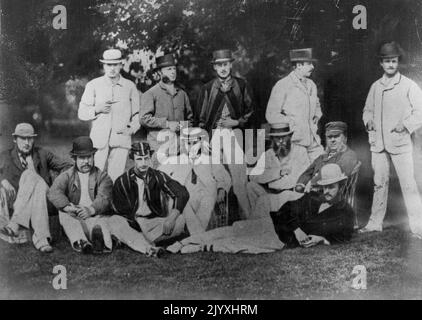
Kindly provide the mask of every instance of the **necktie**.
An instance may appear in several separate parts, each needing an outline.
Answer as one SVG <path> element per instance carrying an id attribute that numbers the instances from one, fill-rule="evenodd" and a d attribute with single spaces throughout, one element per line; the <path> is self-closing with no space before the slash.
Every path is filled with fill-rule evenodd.
<path id="1" fill-rule="evenodd" d="M 196 184 L 197 182 L 197 175 L 192 167 L 192 171 L 191 182 L 192 184 Z"/>
<path id="2" fill-rule="evenodd" d="M 21 163 L 24 170 L 27 169 L 28 165 L 28 163 L 26 159 L 26 157 L 27 156 L 21 155 Z"/>

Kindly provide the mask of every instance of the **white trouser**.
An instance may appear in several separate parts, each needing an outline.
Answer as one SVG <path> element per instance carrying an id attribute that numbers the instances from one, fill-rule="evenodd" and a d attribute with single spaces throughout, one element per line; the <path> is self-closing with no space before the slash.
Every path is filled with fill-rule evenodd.
<path id="1" fill-rule="evenodd" d="M 190 234 L 191 235 L 199 233 L 206 231 L 217 200 L 216 196 L 216 192 L 212 193 L 206 192 L 205 190 L 201 189 L 195 191 L 194 189 L 189 187 L 188 189 L 190 195 L 189 200 L 184 209 L 183 213 L 185 217 L 187 227 Z"/>
<path id="2" fill-rule="evenodd" d="M 241 129 L 216 129 L 213 133 L 211 141 L 212 155 L 212 160 L 214 164 L 223 157 L 225 161 L 222 163 L 227 163 L 232 178 L 233 190 L 236 196 L 242 212 L 242 219 L 246 219 L 250 214 L 251 209 L 248 201 L 246 185 L 247 185 L 247 167 L 244 158 L 244 153 L 242 147 L 239 142 L 243 145 L 243 135 Z M 222 157 L 219 157 L 220 153 L 219 151 L 222 151 Z"/>
<path id="3" fill-rule="evenodd" d="M 182 234 L 184 230 L 186 223 L 185 214 L 181 214 L 177 217 L 174 229 L 170 235 L 164 235 L 163 230 L 164 223 L 166 219 L 161 217 L 151 218 L 137 217 L 136 220 L 141 228 L 142 232 L 146 239 L 152 243 L 156 243 L 160 241 L 170 239 L 178 236 Z"/>
<path id="4" fill-rule="evenodd" d="M 390 158 L 395 168 L 400 184 L 403 196 L 409 219 L 410 228 L 412 232 L 422 235 L 422 204 L 414 176 L 414 164 L 411 152 L 400 154 L 391 154 L 385 151 L 380 153 L 372 152 L 372 165 L 374 172 L 374 195 L 370 218 L 368 223 L 367 228 L 372 229 L 382 230 L 382 224 L 386 213 L 388 193 L 390 166 Z"/>
<path id="5" fill-rule="evenodd" d="M 47 205 L 47 196 L 48 187 L 45 181 L 34 171 L 27 169 L 22 174 L 19 183 L 17 195 L 13 205 L 14 211 L 9 223 L 13 223 L 28 229 L 32 226 L 33 232 L 32 240 L 35 247 L 39 249 L 43 246 L 48 244 L 47 239 L 51 239 L 49 228 L 49 221 Z M 22 234 L 19 234 L 19 242 L 25 242 Z"/>
<path id="6" fill-rule="evenodd" d="M 102 170 L 103 172 L 107 164 L 107 172 L 113 182 L 121 175 L 124 173 L 129 150 L 125 148 L 115 147 L 110 148 L 107 144 L 107 146 L 101 149 L 97 150 L 94 157 L 95 166 Z"/>
<path id="7" fill-rule="evenodd" d="M 306 147 L 295 143 L 292 143 L 292 149 L 296 148 L 295 152 L 295 156 L 301 163 L 301 167 L 305 168 L 302 171 L 302 172 L 306 170 L 309 165 L 313 163 L 314 160 L 324 153 L 324 150 L 321 144 L 318 143 L 315 139 L 316 138 L 312 138 L 312 142 L 311 145 Z"/>

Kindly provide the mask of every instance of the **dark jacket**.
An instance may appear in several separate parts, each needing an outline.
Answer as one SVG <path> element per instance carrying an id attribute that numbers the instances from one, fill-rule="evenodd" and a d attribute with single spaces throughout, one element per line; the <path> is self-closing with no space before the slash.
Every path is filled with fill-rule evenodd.
<path id="1" fill-rule="evenodd" d="M 146 172 L 144 180 L 145 184 L 145 199 L 152 213 L 147 218 L 162 217 L 166 217 L 168 213 L 163 207 L 162 198 L 163 193 L 167 195 L 173 199 L 173 207 L 183 212 L 185 206 L 189 199 L 189 194 L 186 188 L 163 172 L 150 168 Z M 131 222 L 135 222 L 135 214 L 138 208 L 139 199 L 138 198 L 138 187 L 133 167 L 116 180 L 113 187 L 112 198 L 112 203 L 115 213 L 125 217 Z"/>
<path id="2" fill-rule="evenodd" d="M 212 131 L 215 127 L 216 123 L 221 116 L 224 105 L 224 101 L 226 102 L 232 119 L 239 121 L 239 127 L 243 129 L 253 112 L 253 104 L 252 91 L 245 80 L 237 77 L 232 77 L 231 89 L 225 93 L 219 89 L 222 87 L 219 79 L 214 79 L 204 85 L 198 98 L 196 110 L 200 110 L 199 119 L 197 119 L 199 127 L 203 128 L 208 132 L 211 138 Z"/>
<path id="3" fill-rule="evenodd" d="M 298 244 L 293 231 L 299 228 L 309 235 L 315 235 L 324 237 L 331 243 L 345 242 L 351 239 L 353 233 L 354 223 L 354 214 L 353 210 L 348 203 L 342 200 L 334 204 L 330 207 L 319 213 L 318 211 L 322 202 L 320 197 L 310 193 L 295 201 L 288 202 L 277 212 L 271 214 L 277 234 L 282 242 L 289 246 L 297 246 Z"/>
<path id="4" fill-rule="evenodd" d="M 72 166 L 72 163 L 64 161 L 49 151 L 38 147 L 34 147 L 32 155 L 34 166 L 37 172 L 44 180 L 50 186 L 53 180 L 49 170 L 60 172 Z M 9 181 L 16 190 L 18 190 L 19 182 L 22 172 L 23 174 L 24 169 L 19 158 L 17 148 L 16 146 L 11 149 L 3 151 L 0 155 L 0 181 L 5 179 Z"/>
<path id="5" fill-rule="evenodd" d="M 310 181 L 312 186 L 316 185 L 316 183 L 320 178 L 320 174 L 321 168 L 327 164 L 331 163 L 338 164 L 345 175 L 349 177 L 358 162 L 358 159 L 355 152 L 347 147 L 344 151 L 339 152 L 330 158 L 329 159 L 327 153 L 322 154 L 317 158 L 313 162 L 298 179 L 297 183 L 301 183 L 305 185 Z"/>
<path id="6" fill-rule="evenodd" d="M 48 198 L 59 211 L 71 203 L 78 205 L 81 197 L 81 189 L 79 176 L 75 167 L 74 167 L 60 174 L 55 180 L 48 193 Z M 110 213 L 112 187 L 113 185 L 111 178 L 107 174 L 96 167 L 94 167 L 91 171 L 89 175 L 88 189 L 90 198 L 93 201 L 92 206 L 95 210 L 95 215 Z"/>

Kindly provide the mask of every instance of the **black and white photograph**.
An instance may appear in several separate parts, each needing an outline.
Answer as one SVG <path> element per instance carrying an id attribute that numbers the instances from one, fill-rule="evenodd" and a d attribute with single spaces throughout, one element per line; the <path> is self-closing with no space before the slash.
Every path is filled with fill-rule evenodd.
<path id="1" fill-rule="evenodd" d="M 422 0 L 0 0 L 0 300 L 159 300 L 161 305 L 150 306 L 160 319 L 215 318 L 236 316 L 269 318 L 259 300 L 421 300 L 422 294 Z"/>

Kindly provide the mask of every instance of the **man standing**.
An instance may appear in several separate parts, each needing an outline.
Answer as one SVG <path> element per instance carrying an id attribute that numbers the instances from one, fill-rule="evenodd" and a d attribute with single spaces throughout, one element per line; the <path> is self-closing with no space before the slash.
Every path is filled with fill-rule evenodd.
<path id="1" fill-rule="evenodd" d="M 91 121 L 92 125 L 90 135 L 94 145 L 98 150 L 95 155 L 95 162 L 97 167 L 101 170 L 105 170 L 107 162 L 107 171 L 110 177 L 113 181 L 124 172 L 128 153 L 131 145 L 131 135 L 135 134 L 140 127 L 139 122 L 139 94 L 134 83 L 124 78 L 119 74 L 122 67 L 122 56 L 120 51 L 116 49 L 109 49 L 104 52 L 103 59 L 99 59 L 103 64 L 105 75 L 88 82 L 80 102 L 78 113 L 79 120 L 87 121 Z"/>
<path id="2" fill-rule="evenodd" d="M 270 124 L 284 122 L 288 122 L 293 130 L 292 143 L 294 148 L 298 148 L 302 158 L 309 160 L 307 165 L 312 163 L 317 157 L 323 153 L 320 138 L 317 133 L 317 124 L 322 115 L 319 100 L 317 94 L 317 88 L 314 82 L 310 78 L 314 68 L 313 62 L 315 62 L 311 47 L 304 49 L 300 49 L 290 50 L 290 60 L 293 65 L 293 71 L 287 76 L 276 83 L 272 90 L 268 103 L 266 113 L 266 119 Z"/>
<path id="3" fill-rule="evenodd" d="M 151 168 L 151 152 L 149 144 L 145 142 L 137 142 L 132 145 L 130 156 L 135 161 L 135 167 L 130 169 L 117 179 L 114 185 L 112 194 L 114 211 L 119 215 L 126 217 L 131 225 L 138 230 L 140 229 L 147 240 L 151 243 L 157 243 L 161 241 L 170 239 L 180 235 L 184 232 L 186 221 L 185 216 L 182 214 L 189 199 L 189 194 L 186 188 L 163 172 Z"/>
<path id="4" fill-rule="evenodd" d="M 370 146 L 372 154 L 372 165 L 374 172 L 374 195 L 370 218 L 368 223 L 360 232 L 382 231 L 382 224 L 386 212 L 390 166 L 390 160 L 396 169 L 409 219 L 410 231 L 418 238 L 422 239 L 422 204 L 414 176 L 414 162 L 413 164 L 411 134 L 422 125 L 422 91 L 416 83 L 399 72 L 399 65 L 401 54 L 400 46 L 395 41 L 382 44 L 379 52 L 380 64 L 384 71 L 383 77 L 375 82 L 371 87 L 366 101 L 363 116 L 363 121 L 368 132 Z"/>
<path id="5" fill-rule="evenodd" d="M 177 76 L 176 62 L 172 53 L 156 58 L 157 67 L 161 78 L 160 82 L 155 85 L 142 95 L 140 111 L 140 123 L 146 127 L 148 131 L 147 140 L 151 147 L 156 153 L 160 152 L 158 147 L 168 141 L 169 150 L 162 150 L 163 153 L 175 155 L 177 151 L 177 141 L 176 137 L 182 126 L 192 126 L 193 116 L 188 96 L 185 91 L 178 87 L 175 83 Z M 185 120 L 188 123 L 184 124 Z"/>
<path id="6" fill-rule="evenodd" d="M 198 101 L 198 110 L 200 110 L 199 121 L 199 126 L 207 131 L 211 139 L 211 146 L 220 146 L 219 142 L 221 137 L 223 137 L 223 142 L 220 148 L 222 152 L 229 169 L 232 178 L 233 188 L 239 204 L 243 212 L 243 218 L 247 218 L 250 214 L 250 208 L 247 196 L 246 186 L 247 180 L 246 173 L 247 169 L 244 163 L 243 142 L 243 135 L 242 131 L 251 116 L 253 112 L 253 100 L 251 95 L 251 91 L 245 80 L 235 77 L 231 75 L 233 58 L 230 50 L 218 50 L 213 53 L 212 65 L 217 75 L 217 77 L 203 86 Z M 235 155 L 235 159 L 241 159 L 241 163 L 234 163 L 232 156 L 233 152 Z M 212 152 L 220 152 L 220 150 L 215 150 Z"/>
<path id="7" fill-rule="evenodd" d="M 35 247 L 42 252 L 51 252 L 52 248 L 49 242 L 51 239 L 49 228 L 49 221 L 47 203 L 47 191 L 52 181 L 50 170 L 59 172 L 72 165 L 71 164 L 61 160 L 52 153 L 46 150 L 34 146 L 34 139 L 37 135 L 31 125 L 27 123 L 21 123 L 17 125 L 13 134 L 15 146 L 12 149 L 4 151 L 0 156 L 0 180 L 1 182 L 0 193 L 1 204 L 3 208 L 4 215 L 0 217 L 2 238 L 12 243 L 19 243 L 27 241 L 25 230 L 32 228 L 33 232 L 32 240 Z M 13 209 L 13 213 L 10 218 L 9 211 Z"/>
<path id="8" fill-rule="evenodd" d="M 145 239 L 142 234 L 132 229 L 124 218 L 117 215 L 109 216 L 111 211 L 111 204 L 112 182 L 108 175 L 94 166 L 94 155 L 96 151 L 90 138 L 82 136 L 74 140 L 72 149 L 70 153 L 75 162 L 74 166 L 57 177 L 49 191 L 48 196 L 51 202 L 60 210 L 59 215 L 60 222 L 74 250 L 83 253 L 100 253 L 112 251 L 112 236 L 136 251 L 152 256 L 156 255 L 158 249 L 150 245 Z"/>
<path id="9" fill-rule="evenodd" d="M 300 176 L 296 184 L 295 190 L 300 193 L 302 193 L 307 189 L 309 190 L 316 187 L 319 189 L 317 182 L 320 178 L 320 171 L 323 166 L 329 163 L 337 163 L 348 178 L 356 166 L 358 161 L 356 153 L 347 146 L 347 124 L 340 121 L 333 121 L 335 122 L 330 122 L 325 125 L 326 148 L 325 152 L 316 159 L 312 163 Z M 310 187 L 306 187 L 310 181 Z"/>
<path id="10" fill-rule="evenodd" d="M 184 128 L 181 133 L 180 139 L 185 143 L 181 148 L 181 152 L 179 156 L 175 156 L 168 159 L 168 163 L 160 166 L 159 169 L 186 187 L 189 192 L 189 200 L 183 212 L 186 219 L 186 224 L 190 235 L 206 232 L 216 201 L 220 204 L 225 202 L 226 195 L 229 191 L 231 184 L 230 176 L 221 163 L 213 164 L 210 155 L 206 154 L 203 145 L 204 141 L 201 141 L 201 137 L 206 134 L 201 128 Z"/>

